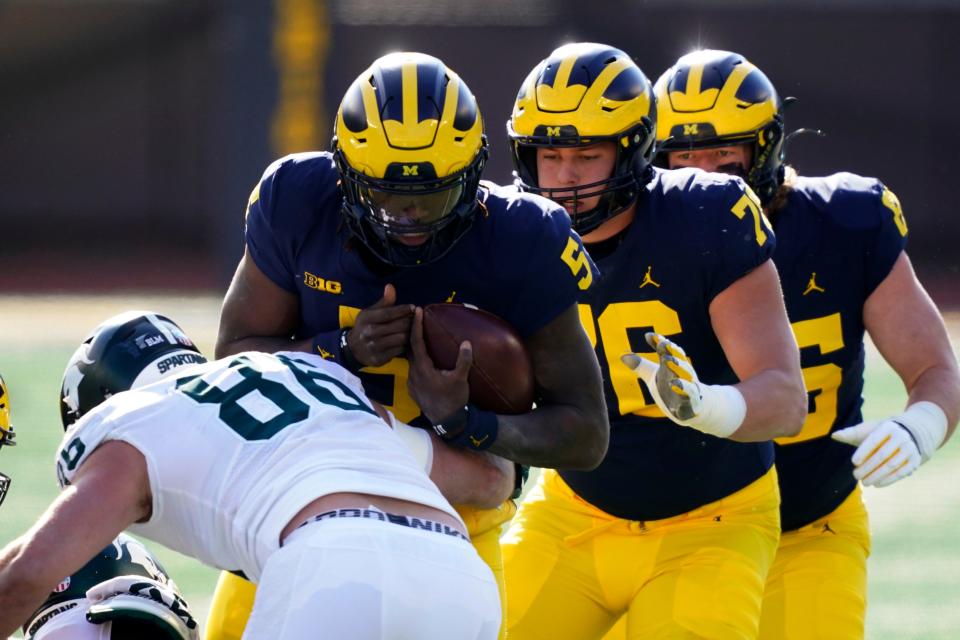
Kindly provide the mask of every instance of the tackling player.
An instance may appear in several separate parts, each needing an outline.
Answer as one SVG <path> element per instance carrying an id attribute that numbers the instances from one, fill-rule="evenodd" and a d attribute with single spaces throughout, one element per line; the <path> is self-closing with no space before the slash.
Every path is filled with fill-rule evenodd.
<path id="1" fill-rule="evenodd" d="M 752 191 L 741 180 L 694 171 L 666 172 L 651 167 L 657 106 L 648 80 L 628 55 L 607 45 L 580 43 L 559 48 L 534 68 L 521 87 L 508 128 L 520 188 L 549 196 L 566 208 L 603 276 L 580 299 L 581 318 L 602 365 L 612 434 L 608 453 L 598 470 L 546 472 L 522 505 L 503 541 L 508 600 L 508 634 L 516 639 L 599 638 L 623 614 L 627 614 L 630 638 L 746 638 L 756 636 L 764 579 L 775 552 L 779 533 L 778 496 L 771 437 L 796 434 L 803 421 L 805 402 L 796 345 L 789 328 L 771 255 L 775 242 Z M 658 362 L 668 383 L 662 393 L 637 381 L 645 361 Z M 641 352 L 624 364 L 621 355 Z M 686 356 L 671 340 L 684 344 Z"/>
<path id="2" fill-rule="evenodd" d="M 122 534 L 103 549 L 80 569 L 62 579 L 23 624 L 22 630 L 27 640 L 93 640 L 134 637 L 144 640 L 195 640 L 198 636 L 198 627 L 176 585 L 149 551 L 141 543 Z M 13 428 L 11 424 L 9 394 L 4 380 L 0 375 L 0 447 L 15 445 Z M 0 505 L 10 484 L 10 478 L 0 474 Z"/>
<path id="3" fill-rule="evenodd" d="M 863 638 L 866 603 L 866 563 L 871 541 L 859 484 L 885 487 L 913 473 L 953 433 L 960 413 L 960 376 L 942 318 L 914 273 L 905 251 L 907 227 L 897 196 L 878 180 L 847 173 L 815 178 L 801 177 L 783 161 L 784 126 L 782 108 L 775 88 L 761 70 L 734 52 L 706 50 L 685 55 L 657 81 L 658 135 L 665 163 L 672 167 L 696 167 L 743 176 L 760 197 L 778 238 L 775 256 L 788 312 L 799 347 L 809 399 L 809 414 L 799 435 L 777 439 L 776 461 L 782 497 L 782 538 L 766 587 L 760 635 L 764 638 Z M 902 380 L 909 396 L 905 411 L 876 422 L 862 422 L 865 330 Z"/>
<path id="4" fill-rule="evenodd" d="M 245 637 L 298 640 L 316 637 L 318 628 L 335 638 L 394 638 L 401 628 L 405 637 L 494 639 L 501 622 L 496 580 L 466 538 L 464 524 L 444 496 L 478 506 L 498 505 L 512 490 L 510 483 L 479 485 L 470 479 L 503 462 L 496 456 L 431 445 L 429 434 L 400 423 L 363 395 L 360 381 L 340 366 L 312 354 L 250 352 L 208 363 L 176 324 L 153 313 L 130 312 L 109 318 L 87 338 L 67 364 L 61 392 L 65 434 L 57 459 L 57 472 L 63 491 L 32 529 L 0 551 L 0 638 L 21 624 L 66 573 L 75 572 L 126 527 L 213 566 L 238 571 L 261 585 Z M 404 443 L 400 430 L 425 443 L 417 457 Z M 137 594 L 134 585 L 108 583 L 103 589 Z"/>
<path id="5" fill-rule="evenodd" d="M 391 408 L 400 419 L 424 426 L 442 424 L 449 444 L 471 448 L 473 444 L 515 462 L 538 466 L 585 469 L 596 467 L 606 451 L 609 427 L 603 405 L 600 370 L 579 322 L 576 299 L 596 279 L 595 269 L 562 209 L 545 200 L 479 181 L 488 152 L 480 111 L 467 85 L 438 59 L 418 53 L 395 53 L 376 60 L 347 90 L 336 117 L 333 152 L 302 153 L 282 158 L 269 167 L 249 200 L 246 222 L 246 250 L 224 300 L 217 350 L 219 356 L 243 350 L 303 350 L 340 363 L 360 375 L 368 394 Z M 531 356 L 535 370 L 537 409 L 522 415 L 496 415 L 466 404 L 468 366 L 454 372 L 439 372 L 428 361 L 408 362 L 410 331 L 421 323 L 421 305 L 445 301 L 469 303 L 499 315 L 519 331 Z M 484 513 L 461 510 L 479 551 L 498 575 L 501 569 L 498 540 L 501 524 L 514 514 L 513 502 Z M 207 636 L 216 640 L 240 637 L 244 608 L 227 603 L 243 600 L 243 586 L 226 576 L 213 606 Z"/>

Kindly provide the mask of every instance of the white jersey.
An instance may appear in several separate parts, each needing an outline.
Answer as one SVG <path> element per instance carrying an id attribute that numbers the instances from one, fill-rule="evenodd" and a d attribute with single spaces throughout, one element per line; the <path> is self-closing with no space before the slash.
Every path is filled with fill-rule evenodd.
<path id="1" fill-rule="evenodd" d="M 86 459 L 103 441 L 121 440 L 137 448 L 146 459 L 153 502 L 150 521 L 130 526 L 130 530 L 218 568 L 241 571 L 256 583 L 268 556 L 279 548 L 281 531 L 298 511 L 318 497 L 335 492 L 357 492 L 400 499 L 434 507 L 460 519 L 401 440 L 374 411 L 358 379 L 342 368 L 311 354 L 250 352 L 176 371 L 177 375 L 137 390 L 116 394 L 78 421 L 65 435 L 56 464 L 61 484 L 68 483 Z"/>

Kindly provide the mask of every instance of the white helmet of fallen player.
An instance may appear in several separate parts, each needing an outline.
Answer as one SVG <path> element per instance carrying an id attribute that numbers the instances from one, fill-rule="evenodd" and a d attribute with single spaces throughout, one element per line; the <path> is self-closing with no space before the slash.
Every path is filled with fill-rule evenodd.
<path id="1" fill-rule="evenodd" d="M 61 418 L 65 429 L 113 394 L 155 382 L 177 367 L 206 361 L 192 341 L 174 322 L 162 315 L 145 311 L 129 311 L 110 318 L 95 329 L 83 342 L 70 359 L 64 373 L 61 390 Z"/>
<path id="2" fill-rule="evenodd" d="M 22 627 L 26 640 L 114 640 L 135 638 L 139 640 L 195 640 L 199 637 L 198 626 L 176 586 L 160 564 L 140 542 L 123 533 L 78 571 L 64 579 Z"/>

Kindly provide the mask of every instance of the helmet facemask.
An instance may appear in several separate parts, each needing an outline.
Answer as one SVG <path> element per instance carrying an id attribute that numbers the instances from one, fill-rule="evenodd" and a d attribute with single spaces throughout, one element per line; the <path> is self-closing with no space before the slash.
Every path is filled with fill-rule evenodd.
<path id="1" fill-rule="evenodd" d="M 631 130 L 615 136 L 580 136 L 575 134 L 559 137 L 542 135 L 522 136 L 516 134 L 508 121 L 508 130 L 512 143 L 512 156 L 515 168 L 515 185 L 522 190 L 543 196 L 565 207 L 571 215 L 573 229 L 581 235 L 588 234 L 608 220 L 625 211 L 636 202 L 642 187 L 649 180 L 650 164 L 653 153 L 653 121 L 645 117 Z M 571 148 L 588 146 L 601 142 L 611 142 L 615 145 L 616 156 L 611 176 L 606 179 L 586 184 L 549 188 L 540 186 L 537 164 L 537 148 Z M 600 200 L 593 208 L 581 211 L 578 205 L 584 200 L 599 196 Z"/>
<path id="2" fill-rule="evenodd" d="M 784 137 L 784 126 L 781 110 L 770 122 L 759 130 L 750 132 L 744 135 L 718 136 L 700 139 L 687 136 L 669 137 L 658 146 L 655 164 L 664 168 L 669 168 L 669 153 L 674 152 L 705 150 L 744 144 L 749 145 L 751 154 L 749 166 L 744 167 L 740 164 L 717 167 L 714 172 L 735 175 L 742 178 L 750 185 L 764 206 L 772 201 L 784 179 L 785 168 Z"/>
<path id="3" fill-rule="evenodd" d="M 433 167 L 427 163 L 417 165 L 418 180 L 402 179 L 403 165 L 389 166 L 386 179 L 371 178 L 351 168 L 338 149 L 333 155 L 342 177 L 344 219 L 349 229 L 373 255 L 386 264 L 401 267 L 425 265 L 441 259 L 472 226 L 478 211 L 477 195 L 480 177 L 487 155 L 485 139 L 484 146 L 473 162 L 464 169 L 450 176 L 439 178 L 432 177 Z"/>

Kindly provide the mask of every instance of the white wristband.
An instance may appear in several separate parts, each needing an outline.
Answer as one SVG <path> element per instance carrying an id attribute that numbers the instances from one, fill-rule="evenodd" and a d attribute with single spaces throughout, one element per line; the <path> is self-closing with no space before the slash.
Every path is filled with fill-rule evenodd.
<path id="1" fill-rule="evenodd" d="M 731 385 L 706 385 L 701 383 L 701 408 L 698 414 L 686 422 L 691 427 L 706 433 L 723 438 L 727 438 L 741 426 L 746 416 L 747 406 L 744 398 L 737 388 Z"/>
<path id="2" fill-rule="evenodd" d="M 910 405 L 902 414 L 889 418 L 905 428 L 911 435 L 915 441 L 921 455 L 922 463 L 929 460 L 945 439 L 948 425 L 945 413 L 937 404 L 929 401 L 920 401 Z"/>

